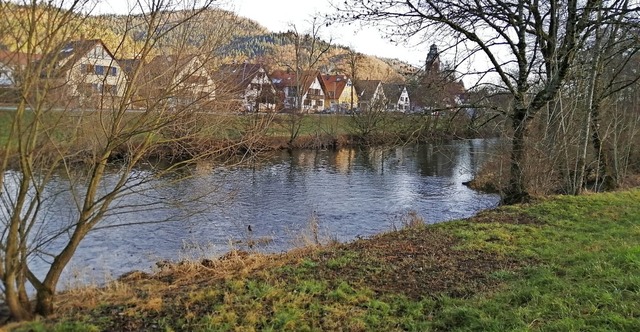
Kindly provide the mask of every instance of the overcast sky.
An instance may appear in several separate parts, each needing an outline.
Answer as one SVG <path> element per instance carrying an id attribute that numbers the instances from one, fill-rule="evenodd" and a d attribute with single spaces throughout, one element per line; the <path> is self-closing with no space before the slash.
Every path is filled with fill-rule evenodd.
<path id="1" fill-rule="evenodd" d="M 329 0 L 220 0 L 220 7 L 233 11 L 240 15 L 256 21 L 271 31 L 276 32 L 287 31 L 291 24 L 295 24 L 299 31 L 305 32 L 310 26 L 310 22 L 317 13 L 321 19 L 326 14 L 333 11 Z M 335 24 L 328 27 L 323 27 L 322 33 L 325 40 L 332 39 L 334 43 L 351 47 L 362 53 L 383 57 L 396 58 L 417 66 L 422 66 L 429 49 L 429 45 L 396 45 L 383 38 L 376 28 L 369 27 L 361 28 L 353 26 L 344 26 Z M 133 0 L 102 0 L 95 12 L 104 13 L 127 13 L 128 4 Z"/>

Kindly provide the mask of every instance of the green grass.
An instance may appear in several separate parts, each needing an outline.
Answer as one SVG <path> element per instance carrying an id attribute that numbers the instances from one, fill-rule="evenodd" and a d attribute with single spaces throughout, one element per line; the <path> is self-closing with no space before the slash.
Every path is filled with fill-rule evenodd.
<path id="1" fill-rule="evenodd" d="M 8 140 L 11 128 L 12 118 L 12 112 L 2 111 L 0 111 L 0 148 L 4 148 Z"/>
<path id="2" fill-rule="evenodd" d="M 244 115 L 214 114 L 198 114 L 196 123 L 203 138 L 213 141 L 241 140 L 247 137 L 255 138 L 257 133 L 265 133 L 264 139 L 276 138 L 287 141 L 290 136 L 292 115 L 284 114 L 264 114 Z M 351 115 L 322 115 L 306 114 L 294 117 L 299 126 L 299 130 L 297 138 L 302 140 L 319 137 L 330 138 L 336 138 L 346 135 L 356 135 L 357 131 L 353 128 Z M 419 117 L 389 114 L 385 125 L 377 132 L 392 136 L 403 137 L 416 131 L 420 124 Z M 55 113 L 43 116 L 42 121 L 52 123 L 54 136 L 65 142 L 71 139 L 66 133 L 70 132 L 69 126 L 74 126 L 77 113 L 71 113 Z M 0 145 L 5 144 L 9 134 L 12 112 L 6 111 L 0 111 Z M 99 128 L 101 123 L 95 114 L 86 114 L 80 132 L 95 133 L 95 128 Z M 167 138 L 173 138 L 172 133 L 178 137 L 188 132 L 194 131 L 178 124 L 163 131 Z M 127 124 L 133 125 L 141 115 L 137 113 L 127 114 Z M 265 125 L 267 125 L 266 131 L 255 130 Z"/>
<path id="3" fill-rule="evenodd" d="M 299 135 L 302 137 L 306 136 L 325 135 L 335 136 L 340 135 L 354 135 L 357 133 L 352 124 L 352 116 L 348 115 L 320 115 L 308 114 L 296 119 L 300 125 L 300 130 Z M 391 134 L 406 134 L 417 129 L 420 124 L 421 117 L 392 114 L 387 114 L 385 125 L 380 127 L 378 131 Z M 273 119 L 272 125 L 270 126 L 269 135 L 277 137 L 288 137 L 290 132 L 291 120 L 291 115 L 283 114 L 277 114 Z"/>
<path id="4" fill-rule="evenodd" d="M 640 189 L 625 192 L 580 196 L 553 197 L 531 205 L 500 208 L 469 220 L 403 230 L 348 244 L 310 251 L 299 257 L 285 256 L 283 264 L 263 264 L 248 272 L 249 262 L 241 262 L 241 268 L 220 278 L 206 277 L 206 271 L 201 272 L 203 281 L 179 291 L 172 285 L 154 286 L 154 295 L 162 297 L 162 305 L 150 309 L 130 298 L 126 305 L 112 299 L 95 308 L 70 312 L 54 321 L 33 323 L 34 330 L 83 330 L 91 328 L 118 330 L 126 326 L 137 330 L 152 326 L 162 330 L 217 331 L 325 331 L 329 330 L 380 331 L 480 330 L 485 331 L 636 331 L 640 325 Z M 448 274 L 464 271 L 453 283 L 447 282 Z M 471 273 L 479 273 L 472 279 L 465 278 Z M 131 284 L 132 289 L 139 289 L 140 285 Z M 423 273 L 412 271 L 419 268 Z"/>
<path id="5" fill-rule="evenodd" d="M 522 225 L 458 223 L 446 226 L 455 234 L 465 239 L 464 247 L 496 252 L 511 252 L 521 258 L 533 258 L 539 262 L 518 274 L 505 273 L 493 275 L 505 281 L 505 288 L 498 292 L 465 300 L 453 301 L 456 307 L 469 311 L 478 311 L 483 314 L 472 320 L 494 330 L 509 329 L 576 330 L 611 331 L 636 330 L 640 323 L 640 190 L 628 192 L 604 194 L 575 197 L 571 196 L 557 197 L 532 206 L 522 208 L 516 207 L 506 208 L 502 211 L 516 210 L 520 213 L 529 215 L 545 222 L 544 226 L 536 227 Z M 499 239 L 488 245 L 483 239 Z"/>

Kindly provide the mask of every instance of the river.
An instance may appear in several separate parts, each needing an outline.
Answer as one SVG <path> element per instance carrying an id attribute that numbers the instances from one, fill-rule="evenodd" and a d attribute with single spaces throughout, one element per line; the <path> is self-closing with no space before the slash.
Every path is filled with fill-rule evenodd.
<path id="1" fill-rule="evenodd" d="M 173 178 L 159 179 L 150 191 L 131 194 L 116 203 L 122 208 L 108 216 L 102 226 L 143 222 L 136 225 L 98 229 L 88 235 L 65 271 L 61 288 L 90 283 L 101 283 L 133 270 L 152 271 L 157 261 L 166 260 L 196 259 L 219 255 L 234 249 L 280 252 L 308 243 L 328 240 L 349 241 L 402 227 L 402 217 L 413 211 L 429 224 L 471 216 L 481 210 L 495 207 L 499 201 L 499 196 L 474 191 L 462 184 L 470 180 L 497 141 L 477 139 L 430 145 L 415 145 L 393 148 L 347 148 L 336 151 L 322 150 L 278 151 L 251 166 L 214 168 L 201 165 L 195 168 L 193 177 L 183 182 L 173 182 Z M 73 211 L 71 198 L 59 195 L 54 206 L 45 213 L 43 218 L 63 219 Z M 35 270 L 42 274 L 47 266 L 43 261 L 34 261 Z M 186 197 L 197 197 L 188 204 L 176 204 L 177 199 Z M 63 178 L 53 182 L 51 187 L 65 187 Z M 143 224 L 149 221 L 166 221 L 153 224 Z M 56 248 L 55 240 L 48 246 Z"/>

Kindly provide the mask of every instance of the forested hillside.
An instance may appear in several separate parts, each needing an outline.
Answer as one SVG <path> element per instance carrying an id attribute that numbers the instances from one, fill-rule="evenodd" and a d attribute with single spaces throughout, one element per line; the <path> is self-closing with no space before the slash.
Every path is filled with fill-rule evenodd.
<path id="1" fill-rule="evenodd" d="M 134 58 L 147 34 L 166 34 L 165 43 L 159 43 L 155 49 L 156 53 L 172 53 L 177 44 L 180 51 L 188 50 L 189 46 L 201 46 L 206 42 L 209 49 L 214 50 L 212 56 L 217 59 L 216 63 L 248 62 L 261 62 L 274 69 L 287 69 L 295 56 L 291 32 L 271 32 L 255 21 L 239 16 L 232 12 L 219 9 L 211 9 L 200 14 L 198 19 L 190 22 L 187 29 L 201 33 L 191 34 L 199 37 L 181 40 L 179 31 L 173 31 L 174 24 L 190 12 L 164 12 L 157 19 L 161 21 L 160 28 L 155 31 L 145 31 L 143 21 L 149 17 L 130 15 L 107 15 L 76 17 L 78 21 L 84 20 L 78 29 L 69 33 L 75 39 L 102 39 L 117 58 Z M 381 59 L 371 55 L 362 55 L 359 59 L 356 70 L 360 79 L 376 79 L 390 81 L 404 81 L 404 76 L 416 69 L 398 60 Z M 39 52 L 39 50 L 27 50 L 22 47 L 25 36 L 15 32 L 20 30 L 18 23 L 23 12 L 20 6 L 8 4 L 10 12 L 6 21 L 0 23 L 0 42 L 3 47 L 12 51 L 31 52 Z M 332 46 L 328 52 L 323 56 L 316 69 L 326 72 L 353 75 L 346 60 L 354 51 L 342 46 Z M 47 40 L 47 27 L 42 26 L 35 36 L 43 41 Z M 42 8 L 41 15 L 59 15 L 54 10 Z M 301 31 L 305 31 L 308 27 L 296 27 Z"/>

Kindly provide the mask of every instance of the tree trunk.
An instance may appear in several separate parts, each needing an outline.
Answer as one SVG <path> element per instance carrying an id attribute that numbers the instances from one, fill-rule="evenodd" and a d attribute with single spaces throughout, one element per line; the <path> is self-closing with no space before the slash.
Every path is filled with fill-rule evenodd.
<path id="1" fill-rule="evenodd" d="M 598 160 L 597 169 L 597 178 L 600 183 L 601 189 L 607 191 L 617 189 L 617 182 L 615 176 L 611 173 L 611 169 L 609 165 L 609 153 L 603 149 L 602 138 L 600 132 L 600 108 L 599 103 L 595 103 L 592 107 L 591 111 L 592 123 L 592 134 L 591 138 L 593 147 Z"/>
<path id="2" fill-rule="evenodd" d="M 21 301 L 19 293 L 16 289 L 16 277 L 15 273 L 8 273 L 5 275 L 4 284 L 5 289 L 4 293 L 5 297 L 5 302 L 9 309 L 12 322 L 13 321 L 22 321 L 29 320 L 33 318 L 33 313 L 29 309 L 27 302 L 27 306 Z"/>
<path id="3" fill-rule="evenodd" d="M 526 191 L 524 183 L 524 174 L 521 166 L 524 164 L 525 154 L 526 118 L 526 108 L 518 108 L 514 110 L 513 125 L 512 149 L 510 163 L 510 175 L 509 186 L 505 192 L 501 202 L 508 205 L 526 202 L 530 200 L 530 194 Z"/>
<path id="4" fill-rule="evenodd" d="M 581 152 L 578 158 L 576 165 L 575 173 L 572 186 L 572 195 L 580 195 L 584 191 L 587 180 L 586 162 L 588 149 L 590 132 L 591 120 L 591 112 L 588 112 L 584 125 L 584 140 L 580 148 Z"/>
<path id="5" fill-rule="evenodd" d="M 54 313 L 54 307 L 53 303 L 54 295 L 54 291 L 49 287 L 43 285 L 43 288 L 38 290 L 37 294 L 36 303 L 36 308 L 35 310 L 36 314 L 46 317 Z"/>

